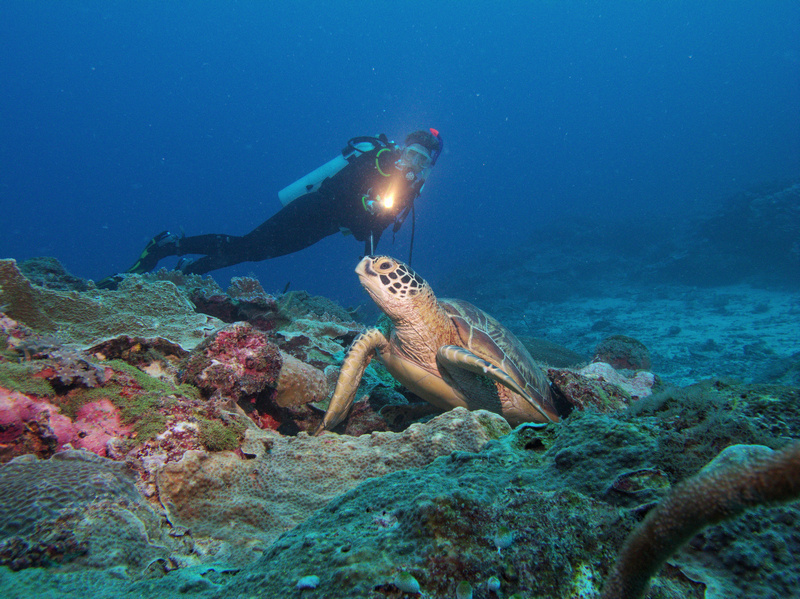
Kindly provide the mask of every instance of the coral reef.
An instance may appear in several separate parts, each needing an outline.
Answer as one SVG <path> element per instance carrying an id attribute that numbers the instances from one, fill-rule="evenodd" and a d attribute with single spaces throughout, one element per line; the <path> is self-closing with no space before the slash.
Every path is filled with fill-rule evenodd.
<path id="1" fill-rule="evenodd" d="M 621 344 L 619 369 L 598 360 L 581 369 L 582 356 L 543 339 L 529 339 L 571 412 L 559 426 L 522 426 L 512 431 L 498 415 L 460 409 L 440 414 L 399 387 L 378 363 L 368 366 L 350 417 L 334 432 L 312 438 L 304 433 L 320 421 L 326 396 L 348 344 L 363 328 L 349 311 L 300 291 L 271 297 L 252 279 L 237 279 L 225 293 L 210 279 L 167 271 L 125 278 L 118 292 L 75 291 L 54 265 L 42 265 L 42 286 L 25 280 L 10 260 L 0 262 L 3 299 L 13 317 L 0 313 L 0 477 L 0 586 L 8 597 L 83 597 L 87 588 L 103 588 L 112 596 L 205 596 L 220 599 L 249 596 L 401 598 L 419 595 L 433 599 L 515 597 L 596 598 L 627 536 L 654 507 L 727 447 L 741 443 L 780 449 L 800 431 L 800 389 L 714 378 L 679 389 L 640 368 L 645 362 L 636 344 Z M 743 516 L 706 528 L 670 557 L 652 581 L 651 598 L 789 596 L 800 573 L 796 552 L 800 505 L 791 503 L 775 508 L 748 509 Z M 582 321 L 589 349 L 622 322 L 606 307 Z M 229 324 L 193 313 L 189 297 L 205 298 Z M 741 348 L 743 359 L 756 359 L 768 350 L 752 340 Z M 519 321 L 534 334 L 538 325 L 524 310 Z M 720 344 L 695 350 L 704 354 L 719 351 Z M 121 332 L 109 325 L 112 306 Z M 194 337 L 199 322 L 214 326 Z M 165 300 L 178 302 L 159 316 Z M 665 356 L 653 353 L 655 371 Z"/>
<path id="2" fill-rule="evenodd" d="M 69 273 L 57 259 L 52 257 L 38 257 L 24 261 L 19 265 L 19 269 L 26 279 L 32 283 L 43 288 L 66 291 L 86 291 L 90 288 L 86 281 Z"/>
<path id="3" fill-rule="evenodd" d="M 183 382 L 191 382 L 208 396 L 215 395 L 237 401 L 241 400 L 252 399 L 268 387 L 274 388 L 277 384 L 282 361 L 278 347 L 268 339 L 264 333 L 256 330 L 248 323 L 235 323 L 216 332 L 202 343 L 189 357 L 183 369 L 182 378 Z"/>
<path id="4" fill-rule="evenodd" d="M 140 575 L 150 561 L 158 558 L 165 559 L 178 548 L 161 530 L 158 517 L 136 489 L 134 473 L 123 463 L 100 458 L 89 452 L 70 450 L 53 455 L 49 460 L 29 459 L 33 456 L 19 457 L 0 468 L 0 563 L 14 570 L 58 564 L 62 567 L 121 567 L 133 575 Z"/>

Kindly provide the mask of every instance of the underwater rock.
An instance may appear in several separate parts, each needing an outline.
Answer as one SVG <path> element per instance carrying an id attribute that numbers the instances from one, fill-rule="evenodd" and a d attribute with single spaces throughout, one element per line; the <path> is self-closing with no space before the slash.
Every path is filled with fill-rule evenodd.
<path id="1" fill-rule="evenodd" d="M 130 275 L 121 282 L 117 291 L 91 289 L 84 292 L 52 290 L 34 285 L 23 276 L 13 260 L 0 260 L 0 304 L 8 315 L 41 333 L 57 335 L 63 340 L 85 348 L 104 340 L 121 335 L 148 337 L 159 336 L 179 344 L 186 349 L 193 348 L 223 323 L 214 318 L 196 313 L 192 305 L 171 282 L 161 281 L 147 283 L 139 275 Z"/>
<path id="2" fill-rule="evenodd" d="M 756 280 L 775 282 L 784 286 L 787 282 L 800 283 L 800 183 L 795 180 L 745 192 L 727 199 L 717 213 L 699 225 L 698 239 L 704 240 L 703 252 L 694 252 L 680 266 L 689 273 L 696 272 L 702 266 L 706 267 L 703 273 L 740 280 L 744 274 Z"/>
<path id="3" fill-rule="evenodd" d="M 646 346 L 636 339 L 623 335 L 612 335 L 602 340 L 595 349 L 592 362 L 604 362 L 610 364 L 614 369 L 641 370 L 649 370 L 651 366 L 650 353 Z"/>
<path id="4" fill-rule="evenodd" d="M 264 331 L 274 330 L 278 308 L 275 297 L 265 292 L 262 286 L 257 280 L 250 277 L 233 277 L 226 293 L 217 287 L 209 286 L 193 287 L 188 295 L 198 311 L 215 317 L 227 323 L 245 321 L 257 328 Z"/>
<path id="5" fill-rule="evenodd" d="M 308 363 L 320 369 L 332 364 L 341 364 L 337 357 L 343 353 L 357 335 L 364 329 L 364 325 L 309 318 L 298 318 L 275 330 L 277 343 L 283 350 Z"/>
<path id="6" fill-rule="evenodd" d="M 652 394 L 652 390 L 656 382 L 656 378 L 654 374 L 643 370 L 639 370 L 631 376 L 626 376 L 618 371 L 611 365 L 604 362 L 597 361 L 590 364 L 578 371 L 581 376 L 589 379 L 602 381 L 611 383 L 630 395 L 631 399 L 640 399 L 648 396 Z"/>
<path id="7" fill-rule="evenodd" d="M 324 371 L 326 366 L 341 363 L 341 355 L 352 342 L 355 337 L 364 330 L 365 326 L 354 321 L 349 313 L 340 306 L 324 297 L 312 296 L 305 292 L 293 291 L 282 296 L 278 302 L 279 311 L 275 329 L 276 341 L 281 348 L 301 360 Z"/>
<path id="8" fill-rule="evenodd" d="M 582 409 L 592 408 L 601 412 L 613 412 L 625 409 L 633 399 L 650 396 L 656 379 L 652 373 L 641 371 L 629 378 L 616 371 L 608 364 L 601 362 L 595 362 L 578 371 L 571 370 L 549 369 L 547 373 L 555 388 L 556 397 L 562 396 L 573 408 Z"/>
<path id="9" fill-rule="evenodd" d="M 276 388 L 274 402 L 281 407 L 296 406 L 312 402 L 317 402 L 327 397 L 329 392 L 328 380 L 323 372 L 285 352 L 281 352 L 282 364 Z"/>

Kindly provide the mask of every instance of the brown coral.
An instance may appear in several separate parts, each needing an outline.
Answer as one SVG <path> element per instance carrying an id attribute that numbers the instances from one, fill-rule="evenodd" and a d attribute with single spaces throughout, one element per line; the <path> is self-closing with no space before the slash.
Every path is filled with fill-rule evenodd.
<path id="1" fill-rule="evenodd" d="M 296 437 L 284 437 L 272 431 L 248 430 L 241 450 L 253 458 L 244 460 L 229 452 L 211 453 L 189 450 L 180 462 L 167 464 L 158 472 L 158 492 L 172 523 L 190 527 L 196 534 L 239 541 L 240 560 L 252 558 L 241 538 L 249 538 L 254 547 L 264 547 L 281 533 L 301 522 L 334 497 L 348 491 L 367 478 L 382 476 L 394 471 L 423 466 L 454 451 L 476 452 L 490 440 L 510 432 L 510 427 L 502 417 L 488 412 L 456 408 L 423 425 L 415 424 L 402 433 L 375 433 L 355 438 L 330 432 L 315 438 L 302 433 Z"/>
<path id="2" fill-rule="evenodd" d="M 728 448 L 698 475 L 682 483 L 632 532 L 621 551 L 614 569 L 607 580 L 602 595 L 602 599 L 638 599 L 646 591 L 650 578 L 657 573 L 668 557 L 695 534 L 705 527 L 734 517 L 755 506 L 788 501 L 800 497 L 800 443 L 795 442 L 783 450 L 766 457 L 749 457 L 748 446 L 733 446 Z"/>
<path id="3" fill-rule="evenodd" d="M 298 406 L 306 403 L 320 401 L 326 398 L 328 394 L 328 385 L 327 378 L 322 371 L 282 351 L 281 354 L 283 363 L 278 380 L 275 398 L 275 403 L 281 407 Z"/>

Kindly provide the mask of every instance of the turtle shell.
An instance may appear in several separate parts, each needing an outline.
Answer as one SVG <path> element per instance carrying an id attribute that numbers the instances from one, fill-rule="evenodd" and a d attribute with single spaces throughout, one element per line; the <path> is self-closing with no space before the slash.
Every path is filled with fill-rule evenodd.
<path id="1" fill-rule="evenodd" d="M 558 421 L 559 418 L 551 399 L 549 382 L 542 368 L 536 363 L 520 340 L 496 319 L 479 308 L 466 301 L 448 298 L 439 300 L 440 305 L 450 317 L 461 339 L 462 346 L 481 358 L 506 372 L 533 399 L 538 402 L 544 411 L 548 413 L 553 421 Z"/>

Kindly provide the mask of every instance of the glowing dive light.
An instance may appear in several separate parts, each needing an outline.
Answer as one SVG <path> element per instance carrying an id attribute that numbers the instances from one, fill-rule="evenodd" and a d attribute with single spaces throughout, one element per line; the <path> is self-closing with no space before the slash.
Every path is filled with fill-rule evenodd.
<path id="1" fill-rule="evenodd" d="M 382 203 L 385 209 L 389 209 L 392 207 L 394 199 L 393 194 L 387 194 L 386 196 L 381 198 Z"/>

